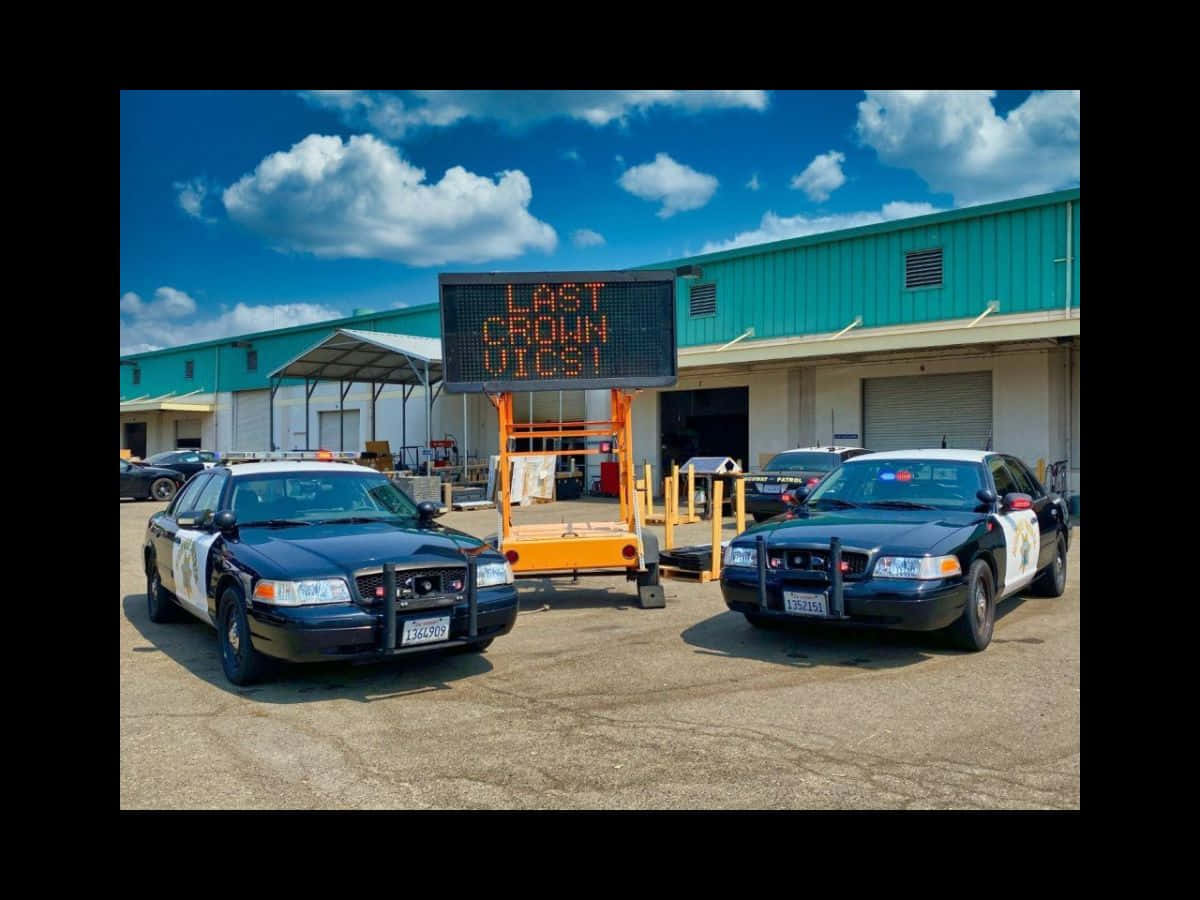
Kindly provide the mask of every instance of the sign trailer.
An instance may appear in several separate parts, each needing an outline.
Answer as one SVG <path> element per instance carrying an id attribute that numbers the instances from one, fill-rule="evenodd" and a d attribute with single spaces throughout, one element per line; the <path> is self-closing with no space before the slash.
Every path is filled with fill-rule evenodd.
<path id="1" fill-rule="evenodd" d="M 499 507 L 501 522 L 498 546 L 518 575 L 578 572 L 621 572 L 638 583 L 639 603 L 643 608 L 665 605 L 658 577 L 658 548 L 653 533 L 642 533 L 632 454 L 632 397 L 639 388 L 673 386 L 678 379 L 674 271 L 610 271 L 598 272 L 439 274 L 444 382 L 447 392 L 486 392 L 499 413 Z M 522 456 L 607 454 L 604 443 L 609 443 L 619 460 L 619 522 L 512 525 L 510 496 L 510 459 Z M 611 390 L 610 420 L 561 423 L 514 423 L 512 391 Z M 581 439 L 592 445 L 582 450 L 515 451 L 517 440 L 543 437 Z"/>

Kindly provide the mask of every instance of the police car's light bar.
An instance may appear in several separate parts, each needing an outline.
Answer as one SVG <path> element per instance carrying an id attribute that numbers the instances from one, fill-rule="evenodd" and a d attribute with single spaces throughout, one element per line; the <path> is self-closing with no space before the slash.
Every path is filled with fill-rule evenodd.
<path id="1" fill-rule="evenodd" d="M 352 463 L 357 462 L 358 454 L 348 451 L 315 450 L 317 451 L 231 451 L 222 455 L 221 462 L 230 465 L 240 463 L 278 461 L 324 461 Z"/>

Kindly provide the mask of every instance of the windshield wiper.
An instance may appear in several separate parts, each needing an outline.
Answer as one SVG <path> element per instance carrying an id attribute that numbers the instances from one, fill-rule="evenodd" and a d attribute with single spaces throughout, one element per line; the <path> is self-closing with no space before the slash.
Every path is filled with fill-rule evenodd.
<path id="1" fill-rule="evenodd" d="M 822 497 L 812 501 L 811 500 L 809 505 L 815 505 L 823 503 L 828 503 L 837 504 L 841 508 L 857 508 L 858 504 L 838 498 L 832 497 Z"/>
<path id="2" fill-rule="evenodd" d="M 289 519 L 270 519 L 266 520 L 260 520 L 242 523 L 238 523 L 238 527 L 251 527 L 255 526 L 276 527 L 305 526 L 313 524 L 309 521 Z"/>
<path id="3" fill-rule="evenodd" d="M 879 507 L 905 509 L 918 509 L 933 510 L 938 508 L 930 505 L 901 500 L 887 500 L 885 501 L 876 501 L 865 505 L 872 507 Z"/>
<path id="4" fill-rule="evenodd" d="M 389 518 L 393 518 L 396 516 L 365 517 L 363 516 L 350 516 L 346 517 L 318 520 L 319 524 L 325 525 L 330 524 L 361 524 L 379 522 L 384 521 Z"/>

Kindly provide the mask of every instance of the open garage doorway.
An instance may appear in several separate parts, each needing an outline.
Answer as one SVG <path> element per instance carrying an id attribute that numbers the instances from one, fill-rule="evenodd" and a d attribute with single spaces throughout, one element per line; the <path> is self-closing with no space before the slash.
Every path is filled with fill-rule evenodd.
<path id="1" fill-rule="evenodd" d="M 741 461 L 744 470 L 748 461 L 749 439 L 749 387 L 735 387 L 664 392 L 660 394 L 661 465 L 664 472 L 669 472 L 672 461 L 681 465 L 693 456 L 728 456 Z"/>

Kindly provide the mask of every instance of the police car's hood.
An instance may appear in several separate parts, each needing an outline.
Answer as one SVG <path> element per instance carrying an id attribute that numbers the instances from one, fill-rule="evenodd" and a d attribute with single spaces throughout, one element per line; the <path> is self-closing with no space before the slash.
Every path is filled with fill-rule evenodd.
<path id="1" fill-rule="evenodd" d="M 465 560 L 461 550 L 478 548 L 483 541 L 462 532 L 436 525 L 418 527 L 413 519 L 394 522 L 317 525 L 281 528 L 253 527 L 239 529 L 239 539 L 229 545 L 239 561 L 254 568 L 261 577 L 293 579 L 335 574 L 349 575 L 360 569 L 378 567 L 388 561 L 409 567 L 425 565 L 432 567 L 463 564 Z M 493 551 L 486 551 L 479 558 L 501 558 Z"/>
<path id="2" fill-rule="evenodd" d="M 770 547 L 798 546 L 811 543 L 827 544 L 832 537 L 838 537 L 844 546 L 869 550 L 877 548 L 899 553 L 911 552 L 921 554 L 943 549 L 942 543 L 953 546 L 956 540 L 986 518 L 984 514 L 970 511 L 874 509 L 818 510 L 801 506 L 793 518 L 778 517 L 748 529 L 736 539 L 738 544 L 752 543 L 760 533 L 765 537 Z"/>

